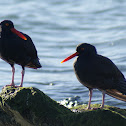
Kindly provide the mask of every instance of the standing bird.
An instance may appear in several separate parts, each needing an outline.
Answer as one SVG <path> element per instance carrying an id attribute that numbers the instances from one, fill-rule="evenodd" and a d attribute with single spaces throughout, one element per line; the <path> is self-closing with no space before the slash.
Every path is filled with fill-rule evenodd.
<path id="1" fill-rule="evenodd" d="M 126 101 L 126 80 L 124 76 L 121 72 L 111 60 L 101 55 L 97 54 L 97 52 L 96 48 L 92 45 L 85 43 L 81 43 L 83 44 L 79 44 L 76 49 L 76 53 L 73 54 L 65 59 L 60 63 L 62 63 L 76 56 L 78 56 L 74 63 L 74 69 L 76 76 L 80 82 L 81 83 L 89 89 L 89 101 L 87 109 L 91 109 L 91 103 L 92 93 L 93 89 L 97 88 L 98 89 L 101 91 L 102 91 L 102 104 L 101 108 L 105 107 L 104 106 L 105 93 L 113 97 L 123 101 Z"/>
<path id="2" fill-rule="evenodd" d="M 37 51 L 30 37 L 27 35 L 21 32 L 17 31 L 14 27 L 14 25 L 12 21 L 8 20 L 5 20 L 0 23 L 0 58 L 2 59 L 11 65 L 12 69 L 12 81 L 10 85 L 6 85 L 6 86 L 21 87 L 23 86 L 23 81 L 25 70 L 24 66 L 25 67 L 27 67 L 35 69 L 40 68 L 42 67 L 40 63 L 37 55 Z M 14 81 L 14 75 L 15 71 L 14 64 L 17 64 L 22 66 L 22 75 L 21 82 L 19 86 L 15 86 Z"/>

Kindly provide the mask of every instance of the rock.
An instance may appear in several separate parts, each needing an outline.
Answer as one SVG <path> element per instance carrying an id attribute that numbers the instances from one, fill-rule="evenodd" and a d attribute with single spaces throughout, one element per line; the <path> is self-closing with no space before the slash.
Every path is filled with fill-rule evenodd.
<path id="1" fill-rule="evenodd" d="M 3 121 L 1 118 L 0 122 L 4 124 L 4 126 L 9 124 L 9 126 L 11 125 L 16 126 L 56 126 L 62 126 L 63 122 L 61 118 L 64 114 L 65 115 L 72 113 L 69 109 L 65 108 L 65 107 L 58 104 L 57 103 L 42 92 L 39 90 L 35 88 L 25 88 L 19 87 L 21 88 L 15 88 L 7 87 L 2 90 L 2 91 L 0 99 L 1 103 L 0 105 L 3 110 L 4 110 L 5 116 L 8 120 L 8 123 L 5 118 Z M 8 124 L 5 124 L 6 123 Z"/>
<path id="2" fill-rule="evenodd" d="M 18 88 L 5 87 L 2 91 L 0 95 L 0 126 L 126 126 L 126 111 L 125 109 L 121 109 L 114 107 L 107 106 L 106 105 L 104 109 L 90 110 L 85 110 L 86 106 L 87 105 L 80 105 L 71 109 L 71 110 L 61 105 L 55 101 L 50 98 L 41 91 L 37 89 L 32 87 L 26 88 L 22 87 Z M 95 105 L 95 107 L 99 107 L 99 105 Z M 71 112 L 74 111 L 76 112 Z"/>
<path id="3" fill-rule="evenodd" d="M 94 108 L 97 110 L 86 110 L 87 106 L 88 105 L 81 105 L 71 108 L 72 112 L 73 110 L 76 111 L 74 110 L 78 111 L 76 113 L 78 112 L 77 117 L 76 115 L 74 119 L 74 123 L 73 125 L 71 124 L 73 126 L 75 125 L 80 126 L 126 126 L 126 109 L 122 109 L 115 107 L 105 105 L 104 109 L 100 109 L 100 108 L 101 105 L 99 104 L 94 104 L 90 106 L 93 108 Z M 95 108 L 99 108 L 99 109 L 98 109 Z M 72 120 L 71 121 L 72 123 Z"/>

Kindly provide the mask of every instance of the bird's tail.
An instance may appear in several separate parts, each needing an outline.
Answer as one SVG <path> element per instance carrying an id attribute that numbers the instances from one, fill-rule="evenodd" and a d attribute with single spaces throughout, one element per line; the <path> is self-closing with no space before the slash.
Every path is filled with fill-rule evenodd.
<path id="1" fill-rule="evenodd" d="M 113 97 L 123 101 L 126 101 L 126 95 L 122 94 L 122 93 L 115 89 L 108 89 L 106 90 L 106 94 L 107 94 Z"/>
<path id="2" fill-rule="evenodd" d="M 107 94 L 113 97 L 123 101 L 126 101 L 126 80 L 123 80 L 119 81 L 120 82 L 116 85 L 116 89 L 108 89 L 106 90 L 106 94 Z"/>

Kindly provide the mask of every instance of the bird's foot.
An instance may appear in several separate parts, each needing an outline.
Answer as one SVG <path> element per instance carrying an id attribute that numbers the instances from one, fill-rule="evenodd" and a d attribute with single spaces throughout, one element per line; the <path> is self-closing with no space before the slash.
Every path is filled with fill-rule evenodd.
<path id="1" fill-rule="evenodd" d="M 95 108 L 88 108 L 85 110 L 97 110 L 102 108 L 93 107 Z"/>
<path id="2" fill-rule="evenodd" d="M 6 85 L 2 88 L 9 87 L 7 86 L 15 87 L 15 85 L 16 84 L 12 83 L 8 85 Z"/>
<path id="3" fill-rule="evenodd" d="M 21 87 L 22 87 L 21 83 L 19 86 L 17 86 L 13 83 L 12 83 L 8 85 L 5 85 L 3 88 L 10 86 L 14 88 Z"/>
<path id="4" fill-rule="evenodd" d="M 87 107 L 87 110 L 91 110 L 92 108 L 91 107 Z"/>
<path id="5" fill-rule="evenodd" d="M 91 108 L 92 107 L 87 107 L 87 110 L 94 110 L 103 109 L 105 107 L 103 106 L 99 107 L 95 107 Z"/>
<path id="6" fill-rule="evenodd" d="M 96 107 L 92 108 L 92 110 L 104 109 L 103 108 L 105 107 L 103 106 L 99 107 L 98 108 Z"/>
<path id="7" fill-rule="evenodd" d="M 91 107 L 89 108 L 88 106 L 86 110 L 97 110 L 99 108 L 94 108 L 96 107 L 92 108 Z"/>
<path id="8" fill-rule="evenodd" d="M 87 108 L 87 110 L 94 110 L 103 109 L 105 107 L 100 106 L 102 107 L 99 107 Z"/>
<path id="9" fill-rule="evenodd" d="M 86 111 L 87 110 L 94 110 L 103 109 L 104 107 L 104 103 L 102 103 L 101 106 L 95 107 L 92 106 L 91 108 L 91 104 L 88 104 Z"/>
<path id="10" fill-rule="evenodd" d="M 97 110 L 101 108 L 94 107 L 94 108 L 91 109 L 93 110 Z"/>
<path id="11" fill-rule="evenodd" d="M 101 105 L 100 109 L 103 109 L 104 107 L 104 105 Z"/>

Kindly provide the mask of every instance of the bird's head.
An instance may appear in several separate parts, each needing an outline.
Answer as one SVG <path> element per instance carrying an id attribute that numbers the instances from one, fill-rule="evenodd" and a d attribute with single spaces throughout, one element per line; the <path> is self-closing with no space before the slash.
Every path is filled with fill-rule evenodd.
<path id="1" fill-rule="evenodd" d="M 21 38 L 25 40 L 27 40 L 27 38 L 21 33 L 14 28 L 14 25 L 12 21 L 8 20 L 5 20 L 1 22 L 0 25 L 0 32 L 3 32 L 4 34 L 13 33 L 17 35 Z"/>
<path id="2" fill-rule="evenodd" d="M 5 31 L 3 30 L 7 31 L 10 31 L 12 27 L 13 29 L 14 27 L 13 22 L 9 20 L 5 20 L 0 23 L 1 25 L 2 30 Z"/>
<path id="3" fill-rule="evenodd" d="M 60 63 L 62 63 L 67 61 L 71 59 L 76 56 L 84 55 L 85 56 L 89 56 L 97 54 L 96 48 L 92 45 L 87 43 L 83 43 L 79 44 L 76 48 L 76 52 L 65 59 Z"/>

